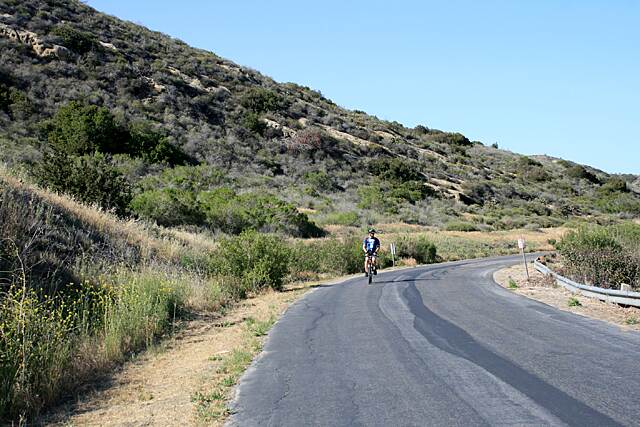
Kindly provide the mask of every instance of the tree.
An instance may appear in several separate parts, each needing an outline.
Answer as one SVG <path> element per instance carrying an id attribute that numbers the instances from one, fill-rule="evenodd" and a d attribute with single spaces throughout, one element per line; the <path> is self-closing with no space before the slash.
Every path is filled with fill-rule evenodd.
<path id="1" fill-rule="evenodd" d="M 55 149 L 69 155 L 84 155 L 93 153 L 97 151 L 109 153 L 125 153 L 129 151 L 128 146 L 129 135 L 124 128 L 117 124 L 114 117 L 107 108 L 88 105 L 76 101 L 72 101 L 59 109 L 49 124 L 48 141 Z"/>
<path id="2" fill-rule="evenodd" d="M 36 177 L 41 184 L 55 191 L 69 194 L 84 203 L 95 204 L 106 210 L 114 210 L 116 214 L 123 216 L 128 212 L 131 195 L 130 185 L 124 176 L 114 166 L 109 156 L 101 153 L 96 153 L 92 155 L 72 156 L 59 151 L 45 154 L 42 162 L 35 172 Z"/>

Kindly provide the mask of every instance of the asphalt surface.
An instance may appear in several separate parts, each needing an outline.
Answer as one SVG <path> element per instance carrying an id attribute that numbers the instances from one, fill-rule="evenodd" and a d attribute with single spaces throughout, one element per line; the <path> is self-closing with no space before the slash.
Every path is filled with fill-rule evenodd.
<path id="1" fill-rule="evenodd" d="M 561 425 L 589 426 L 640 425 L 640 334 L 621 330 L 615 326 L 562 311 L 511 293 L 492 282 L 492 272 L 519 261 L 518 257 L 499 258 L 435 265 L 379 274 L 372 285 L 367 285 L 363 276 L 336 285 L 318 288 L 293 305 L 271 331 L 263 353 L 242 378 L 232 409 L 233 414 L 228 424 L 234 426 L 400 426 Z"/>

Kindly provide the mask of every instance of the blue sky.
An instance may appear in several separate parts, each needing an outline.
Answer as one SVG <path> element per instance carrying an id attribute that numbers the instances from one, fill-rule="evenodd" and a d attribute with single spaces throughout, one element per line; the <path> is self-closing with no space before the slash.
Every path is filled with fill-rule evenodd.
<path id="1" fill-rule="evenodd" d="M 139 23 L 259 71 L 281 82 L 291 81 L 312 87 L 342 106 L 360 110 L 410 126 L 420 124 L 444 130 L 457 131 L 486 144 L 497 142 L 500 147 L 524 154 L 548 154 L 584 163 L 612 172 L 640 173 L 640 2 L 635 0 L 526 0 L 356 1 L 327 0 L 319 2 L 239 0 L 235 1 L 89 0 L 87 4 L 117 17 Z"/>

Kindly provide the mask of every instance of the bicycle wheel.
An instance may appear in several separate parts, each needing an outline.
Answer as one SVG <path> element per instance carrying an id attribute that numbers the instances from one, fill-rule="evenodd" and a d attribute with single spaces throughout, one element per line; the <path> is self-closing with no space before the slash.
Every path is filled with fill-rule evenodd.
<path id="1" fill-rule="evenodd" d="M 371 260 L 369 260 L 368 267 L 367 266 L 368 278 L 368 283 L 371 284 L 372 282 L 372 278 L 373 274 L 372 273 L 372 269 Z"/>

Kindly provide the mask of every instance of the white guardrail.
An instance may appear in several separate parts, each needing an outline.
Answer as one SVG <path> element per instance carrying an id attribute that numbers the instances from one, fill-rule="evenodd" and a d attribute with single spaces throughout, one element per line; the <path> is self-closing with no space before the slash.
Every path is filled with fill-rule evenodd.
<path id="1" fill-rule="evenodd" d="M 580 284 L 562 276 L 556 273 L 540 262 L 536 261 L 534 263 L 536 270 L 546 275 L 551 275 L 556 279 L 557 283 L 570 291 L 574 293 L 579 293 L 585 296 L 598 299 L 604 301 L 631 306 L 640 307 L 640 292 L 635 292 L 607 289 Z"/>

